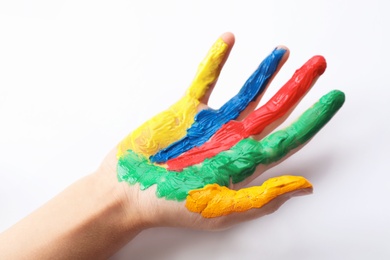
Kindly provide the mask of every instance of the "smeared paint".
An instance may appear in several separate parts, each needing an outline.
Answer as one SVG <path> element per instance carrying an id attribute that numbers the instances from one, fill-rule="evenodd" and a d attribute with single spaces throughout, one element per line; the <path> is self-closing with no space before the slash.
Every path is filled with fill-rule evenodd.
<path id="1" fill-rule="evenodd" d="M 267 85 L 270 79 L 276 71 L 281 60 L 286 51 L 285 49 L 275 49 L 259 66 L 246 82 L 237 95 L 232 98 L 219 109 L 218 110 L 206 109 L 199 112 L 195 117 L 195 121 L 187 131 L 186 136 L 177 142 L 170 145 L 166 148 L 161 150 L 155 155 L 150 157 L 150 161 L 160 163 L 165 162 L 169 159 L 174 158 L 191 149 L 194 147 L 200 146 L 209 140 L 212 135 L 223 125 L 233 119 L 236 119 L 242 111 L 262 93 Z"/>
<path id="2" fill-rule="evenodd" d="M 200 99 L 203 97 L 207 90 L 217 79 L 219 75 L 222 63 L 228 51 L 228 45 L 220 38 L 214 44 L 208 53 L 206 57 L 199 66 L 196 76 L 188 90 L 186 91 L 185 96 L 167 110 L 162 112 L 146 122 L 128 136 L 119 144 L 117 156 L 119 158 L 123 156 L 127 150 L 131 149 L 135 152 L 148 157 L 154 154 L 158 151 L 183 138 L 186 134 L 187 129 L 192 125 L 200 103 Z"/>
<path id="3" fill-rule="evenodd" d="M 156 184 L 156 195 L 167 199 L 181 201 L 187 198 L 190 191 L 202 188 L 209 184 L 217 184 L 221 186 L 229 186 L 230 182 L 237 183 L 242 181 L 254 173 L 257 165 L 262 164 L 266 165 L 280 160 L 292 150 L 303 144 L 313 137 L 333 116 L 343 104 L 345 98 L 342 92 L 335 90 L 322 97 L 318 102 L 301 115 L 299 119 L 284 130 L 280 130 L 270 135 L 259 141 L 249 138 L 244 139 L 239 142 L 228 151 L 222 152 L 200 164 L 186 168 L 181 172 L 174 172 L 150 163 L 146 157 L 131 150 L 126 151 L 119 159 L 117 167 L 118 181 L 125 181 L 131 184 L 139 183 L 142 191 Z M 219 213 L 217 208 L 213 206 L 219 203 L 210 203 L 210 210 L 222 215 L 226 213 L 226 209 Z M 210 197 L 210 202 L 214 199 Z"/>
<path id="4" fill-rule="evenodd" d="M 188 166 L 200 163 L 206 159 L 214 156 L 221 152 L 229 149 L 239 141 L 252 135 L 256 135 L 260 133 L 270 124 L 279 118 L 283 117 L 306 93 L 312 85 L 315 79 L 325 71 L 326 67 L 326 60 L 321 56 L 314 56 L 299 69 L 294 74 L 288 82 L 264 105 L 251 114 L 241 122 L 235 121 L 231 121 L 221 127 L 210 140 L 199 147 L 194 148 L 176 158 L 167 161 L 167 166 L 169 170 L 179 171 Z"/>
<path id="5" fill-rule="evenodd" d="M 201 213 L 202 216 L 208 218 L 223 216 L 235 212 L 243 212 L 253 208 L 260 208 L 275 198 L 286 193 L 303 189 L 312 188 L 312 186 L 305 178 L 298 176 L 281 176 L 269 179 L 259 186 L 241 189 L 237 191 L 228 188 L 217 184 L 210 184 L 201 189 L 189 191 L 186 201 L 186 206 L 191 212 Z"/>

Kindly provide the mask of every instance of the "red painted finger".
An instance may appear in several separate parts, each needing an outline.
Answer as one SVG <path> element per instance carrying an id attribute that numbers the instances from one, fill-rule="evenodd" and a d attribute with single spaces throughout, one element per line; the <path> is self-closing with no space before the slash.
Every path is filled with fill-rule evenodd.
<path id="1" fill-rule="evenodd" d="M 206 159 L 214 156 L 221 152 L 229 149 L 241 140 L 250 136 L 259 134 L 269 125 L 276 120 L 282 117 L 295 106 L 311 87 L 316 79 L 326 70 L 326 60 L 321 56 L 314 56 L 295 72 L 291 79 L 264 105 L 250 114 L 247 118 L 240 122 L 236 121 L 231 121 L 221 127 L 209 141 L 199 147 L 196 147 L 176 158 L 167 161 L 168 170 L 179 171 L 186 167 L 202 162 Z"/>

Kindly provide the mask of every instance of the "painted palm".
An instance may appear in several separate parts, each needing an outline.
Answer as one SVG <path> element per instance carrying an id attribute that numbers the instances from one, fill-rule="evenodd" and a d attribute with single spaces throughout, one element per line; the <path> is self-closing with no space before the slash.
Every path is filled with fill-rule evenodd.
<path id="1" fill-rule="evenodd" d="M 292 77 L 265 105 L 250 113 L 251 109 L 256 106 L 262 94 L 288 55 L 284 48 L 276 48 L 259 66 L 245 83 L 239 93 L 219 109 L 215 110 L 207 107 L 206 102 L 229 52 L 229 46 L 220 38 L 213 46 L 199 67 L 193 82 L 186 92 L 183 98 L 166 110 L 146 122 L 124 139 L 118 146 L 118 179 L 133 184 L 138 183 L 143 190 L 156 184 L 156 197 L 186 202 L 186 206 L 190 211 L 199 213 L 206 217 L 216 217 L 261 207 L 278 196 L 297 190 L 311 188 L 311 184 L 305 178 L 296 176 L 283 176 L 267 180 L 262 186 L 233 190 L 258 176 L 256 168 L 279 162 L 310 140 L 332 117 L 342 105 L 344 101 L 344 94 L 339 91 L 333 91 L 324 96 L 296 121 L 288 127 L 268 135 L 275 127 L 283 121 L 326 68 L 326 63 L 322 56 L 315 56 L 303 65 Z M 241 115 L 242 121 L 235 121 Z"/>

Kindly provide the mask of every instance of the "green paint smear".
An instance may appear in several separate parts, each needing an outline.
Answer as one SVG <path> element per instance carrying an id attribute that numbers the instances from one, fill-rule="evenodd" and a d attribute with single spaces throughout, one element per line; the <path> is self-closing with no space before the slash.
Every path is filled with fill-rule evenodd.
<path id="1" fill-rule="evenodd" d="M 191 166 L 180 172 L 169 171 L 166 169 L 152 164 L 148 159 L 141 155 L 129 150 L 118 161 L 117 173 L 119 181 L 125 181 L 131 184 L 139 183 L 142 191 L 155 184 L 157 185 L 156 195 L 171 200 L 183 201 L 187 196 L 189 191 L 201 188 L 208 184 L 212 184 L 216 183 L 222 186 L 228 186 L 230 182 L 237 183 L 242 181 L 254 173 L 257 165 L 261 164 L 265 165 L 279 161 L 292 150 L 300 146 L 312 138 L 333 116 L 343 104 L 345 99 L 344 93 L 338 90 L 334 90 L 324 96 L 315 104 L 301 115 L 298 120 L 285 129 L 274 132 L 260 141 L 249 138 L 243 140 L 239 142 L 229 150 L 222 152 L 210 159 L 206 159 L 203 163 Z"/>

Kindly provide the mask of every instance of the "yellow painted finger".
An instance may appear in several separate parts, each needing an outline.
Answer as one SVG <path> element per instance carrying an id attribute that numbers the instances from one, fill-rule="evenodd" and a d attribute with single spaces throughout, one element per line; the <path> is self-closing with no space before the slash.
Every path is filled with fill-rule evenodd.
<path id="1" fill-rule="evenodd" d="M 200 103 L 200 99 L 204 96 L 209 87 L 217 80 L 225 57 L 228 52 L 228 46 L 220 37 L 214 44 L 203 61 L 199 65 L 197 73 L 191 85 L 187 90 L 183 98 L 182 98 L 168 109 L 155 116 L 146 122 L 130 134 L 119 144 L 117 156 L 122 157 L 125 152 L 130 149 L 147 157 L 149 157 L 172 143 L 181 139 L 186 135 L 186 130 L 192 125 Z"/>
<path id="2" fill-rule="evenodd" d="M 281 177 L 272 178 L 263 183 L 263 185 L 237 190 L 239 191 L 232 190 L 224 186 L 220 186 L 217 184 L 211 184 L 199 189 L 190 191 L 186 201 L 186 207 L 193 212 L 200 213 L 203 217 L 210 218 L 227 215 L 231 213 L 247 211 L 253 208 L 260 208 L 275 198 L 289 192 L 307 188 L 312 188 L 312 186 L 305 178 L 298 176 L 279 176 Z"/>

